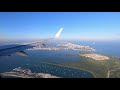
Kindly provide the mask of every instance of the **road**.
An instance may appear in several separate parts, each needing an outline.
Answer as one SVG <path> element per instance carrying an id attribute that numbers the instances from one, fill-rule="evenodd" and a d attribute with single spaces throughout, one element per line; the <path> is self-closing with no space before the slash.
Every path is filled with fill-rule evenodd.
<path id="1" fill-rule="evenodd" d="M 114 71 L 118 69 L 120 69 L 120 68 L 115 68 L 117 69 L 109 70 L 108 69 L 107 78 L 111 77 L 110 76 L 110 74 L 113 70 Z"/>

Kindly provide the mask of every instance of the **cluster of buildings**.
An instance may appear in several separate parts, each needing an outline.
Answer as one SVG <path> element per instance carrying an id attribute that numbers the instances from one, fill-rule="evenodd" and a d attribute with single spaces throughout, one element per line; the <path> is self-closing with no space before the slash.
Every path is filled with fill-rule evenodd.
<path id="1" fill-rule="evenodd" d="M 32 73 L 31 70 L 27 69 L 23 69 L 20 67 L 13 69 L 13 71 L 11 72 L 6 72 L 1 74 L 1 75 L 6 76 L 12 76 L 24 78 L 60 78 L 58 77 L 50 74 L 44 73 Z"/>
<path id="2" fill-rule="evenodd" d="M 77 50 L 84 50 L 91 51 L 95 51 L 95 49 L 88 46 L 84 46 L 71 43 L 65 42 L 61 42 L 57 45 L 60 46 L 65 46 L 63 47 L 46 47 L 48 46 L 44 47 L 42 47 L 44 46 L 37 43 L 36 45 L 37 46 L 30 49 L 27 50 L 66 50 L 70 49 Z"/>
<path id="3" fill-rule="evenodd" d="M 97 60 L 108 60 L 109 58 L 109 57 L 102 55 L 98 54 L 94 54 L 90 53 L 92 54 L 81 54 L 79 55 L 87 57 Z"/>
<path id="4" fill-rule="evenodd" d="M 52 47 L 35 47 L 27 50 L 66 50 L 64 48 L 60 48 Z"/>
<path id="5" fill-rule="evenodd" d="M 69 48 L 70 49 L 74 49 L 74 50 L 78 49 L 83 50 L 95 50 L 95 49 L 88 46 L 86 46 L 78 45 L 66 42 L 61 42 L 61 44 L 60 42 L 58 46 L 64 46 Z"/>

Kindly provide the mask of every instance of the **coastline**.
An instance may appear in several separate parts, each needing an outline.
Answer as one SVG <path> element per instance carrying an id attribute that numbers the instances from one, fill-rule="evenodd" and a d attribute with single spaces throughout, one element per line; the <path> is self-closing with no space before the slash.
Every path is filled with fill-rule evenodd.
<path id="1" fill-rule="evenodd" d="M 18 77 L 23 78 L 62 78 L 60 77 L 46 73 L 35 73 L 33 72 L 29 69 L 24 69 L 20 67 L 17 68 L 13 69 L 13 71 L 1 73 L 0 74 L 2 77 L 14 77 L 18 78 L 16 77 L 20 78 Z"/>
<path id="2" fill-rule="evenodd" d="M 86 71 L 92 74 L 93 76 L 93 78 L 95 78 L 95 74 L 92 72 L 86 69 L 81 68 L 71 67 L 68 65 L 63 64 L 65 65 L 61 65 L 61 63 L 59 64 L 58 62 L 58 64 L 47 62 L 40 62 L 43 63 L 52 65 L 59 66 L 71 69 L 81 70 Z"/>
<path id="3" fill-rule="evenodd" d="M 95 49 L 89 46 L 87 46 L 79 45 L 67 42 L 60 42 L 57 46 L 61 46 L 60 47 L 56 47 L 56 46 L 53 47 L 48 46 L 44 47 L 42 47 L 38 45 L 38 47 L 36 44 L 36 47 L 28 49 L 26 50 L 78 50 L 91 51 L 97 51 Z"/>

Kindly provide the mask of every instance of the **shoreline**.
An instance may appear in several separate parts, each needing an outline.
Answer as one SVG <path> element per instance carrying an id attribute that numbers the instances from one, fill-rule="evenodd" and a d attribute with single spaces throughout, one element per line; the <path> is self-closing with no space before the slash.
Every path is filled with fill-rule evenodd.
<path id="1" fill-rule="evenodd" d="M 37 46 L 33 48 L 27 49 L 28 50 L 77 50 L 90 51 L 97 51 L 95 49 L 90 47 L 91 46 L 87 46 L 79 45 L 67 42 L 61 42 L 56 46 L 61 46 L 63 47 L 58 47 L 60 48 L 53 46 L 55 47 L 52 47 L 48 46 L 50 47 L 45 46 L 47 47 L 42 47 L 38 46 L 37 48 Z"/>
<path id="2" fill-rule="evenodd" d="M 58 62 L 58 64 L 46 62 L 40 62 L 43 63 L 52 65 L 59 66 L 71 69 L 81 70 L 86 71 L 92 74 L 94 79 L 95 78 L 96 78 L 94 73 L 86 69 L 81 68 L 71 67 L 68 65 L 59 65 L 62 63 L 59 64 Z"/>
<path id="3" fill-rule="evenodd" d="M 1 76 L 6 77 L 17 77 L 20 78 L 18 77 L 23 78 L 62 78 L 48 73 L 35 73 L 33 72 L 29 69 L 24 69 L 20 67 L 17 68 L 13 69 L 13 71 L 8 72 L 0 73 Z"/>
<path id="4" fill-rule="evenodd" d="M 100 54 L 88 53 L 90 54 L 78 54 L 81 56 L 94 59 L 94 60 L 99 61 L 109 60 L 110 58 L 110 57 Z"/>

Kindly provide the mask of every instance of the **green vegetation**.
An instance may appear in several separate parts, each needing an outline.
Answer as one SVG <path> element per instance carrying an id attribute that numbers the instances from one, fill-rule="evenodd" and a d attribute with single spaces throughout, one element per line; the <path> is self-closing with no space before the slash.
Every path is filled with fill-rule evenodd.
<path id="1" fill-rule="evenodd" d="M 97 78 L 106 78 L 108 73 L 108 70 L 112 71 L 113 70 L 118 68 L 120 68 L 120 63 L 120 62 L 119 58 L 114 57 L 112 56 L 108 56 L 111 58 L 109 60 L 99 61 L 97 61 L 93 59 L 85 57 L 80 56 L 80 61 L 75 62 L 70 64 L 66 64 L 67 66 L 75 68 L 82 69 L 86 70 L 90 72 Z M 120 77 L 120 73 L 117 73 L 112 74 L 114 73 L 112 72 L 111 71 L 110 77 Z M 120 69 L 119 70 L 119 72 L 120 72 Z M 115 75 L 116 74 L 118 75 Z"/>
<path id="2" fill-rule="evenodd" d="M 91 72 L 94 76 L 96 78 L 106 78 L 108 74 L 108 71 L 110 71 L 110 77 L 109 75 L 110 79 L 112 77 L 119 77 L 120 79 L 120 72 L 119 74 L 120 70 L 120 58 L 114 57 L 115 56 L 105 55 L 111 58 L 108 60 L 106 60 L 98 61 L 91 58 L 80 56 L 80 60 L 73 63 L 55 63 L 53 64 L 58 65 L 71 68 L 80 69 L 85 70 Z M 81 54 L 86 54 L 86 52 L 82 52 Z M 104 55 L 103 53 L 102 55 Z"/>
<path id="3" fill-rule="evenodd" d="M 109 78 L 120 78 L 120 58 L 114 57 L 115 56 L 105 55 L 106 56 L 111 57 L 109 58 L 111 59 L 107 60 L 98 61 L 91 58 L 86 57 L 82 56 L 80 56 L 80 60 L 78 61 L 77 61 L 70 63 L 54 63 L 56 62 L 51 63 L 47 63 L 47 64 L 51 64 L 65 67 L 84 70 L 91 72 L 94 76 L 96 78 L 106 78 L 108 75 L 108 71 L 110 71 L 110 75 Z M 85 51 L 84 54 L 86 53 Z M 102 55 L 104 55 L 103 53 Z"/>

